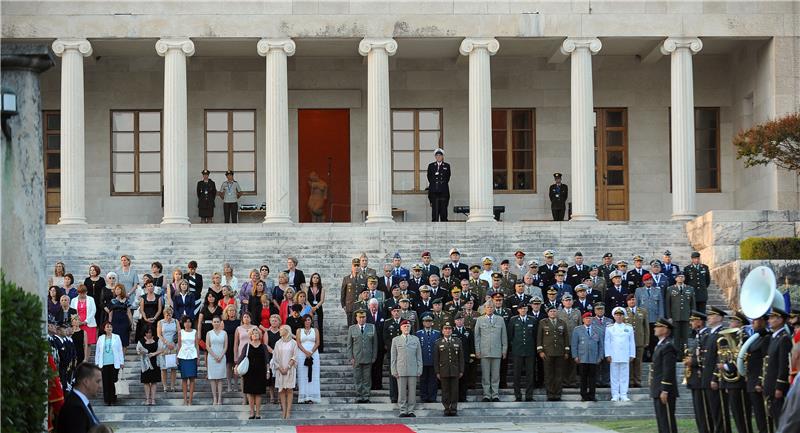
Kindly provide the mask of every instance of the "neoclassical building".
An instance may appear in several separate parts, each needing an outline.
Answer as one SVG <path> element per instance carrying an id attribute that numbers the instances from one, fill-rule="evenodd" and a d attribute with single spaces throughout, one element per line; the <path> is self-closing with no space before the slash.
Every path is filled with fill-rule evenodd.
<path id="1" fill-rule="evenodd" d="M 549 220 L 548 188 L 554 172 L 561 172 L 568 187 L 573 220 L 652 220 L 689 219 L 711 209 L 799 209 L 798 176 L 772 166 L 745 169 L 730 141 L 739 129 L 800 109 L 800 7 L 796 1 L 479 1 L 475 0 L 379 1 L 278 0 L 274 1 L 220 2 L 2 2 L 2 42 L 46 42 L 56 57 L 56 66 L 41 75 L 41 101 L 48 224 L 199 223 L 195 185 L 206 167 L 220 187 L 226 170 L 233 170 L 245 193 L 240 202 L 265 206 L 265 210 L 242 215 L 245 221 L 272 223 L 308 222 L 309 177 L 314 173 L 328 185 L 326 220 L 340 222 L 426 221 L 430 216 L 425 169 L 439 147 L 452 166 L 451 220 L 493 221 L 493 206 L 505 206 L 504 221 Z M 469 216 L 453 215 L 452 206 L 470 206 Z M 221 221 L 222 205 L 218 198 L 216 220 Z"/>

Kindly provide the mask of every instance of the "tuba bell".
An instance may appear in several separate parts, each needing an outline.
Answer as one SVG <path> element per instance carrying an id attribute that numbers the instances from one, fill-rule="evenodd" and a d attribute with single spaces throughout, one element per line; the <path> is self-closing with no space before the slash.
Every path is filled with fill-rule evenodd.
<path id="1" fill-rule="evenodd" d="M 742 330 L 739 328 L 730 328 L 721 331 L 717 334 L 721 335 L 717 340 L 718 357 L 719 361 L 723 366 L 720 370 L 720 375 L 726 382 L 737 382 L 741 377 L 741 373 L 744 373 L 744 369 L 740 371 L 736 366 L 739 353 L 741 352 L 740 347 L 742 343 Z M 724 367 L 728 366 L 729 370 Z"/>
<path id="2" fill-rule="evenodd" d="M 749 272 L 742 285 L 739 296 L 739 303 L 743 312 L 748 318 L 753 319 L 763 316 L 766 312 L 772 308 L 776 308 L 784 309 L 785 305 L 782 294 L 777 290 L 776 276 L 773 271 L 768 267 L 764 266 L 759 266 Z"/>

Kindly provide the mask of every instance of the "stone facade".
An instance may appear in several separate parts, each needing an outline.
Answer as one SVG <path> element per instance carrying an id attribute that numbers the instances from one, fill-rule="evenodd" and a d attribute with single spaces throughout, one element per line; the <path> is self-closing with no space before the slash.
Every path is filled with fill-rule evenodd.
<path id="1" fill-rule="evenodd" d="M 716 268 L 711 271 L 713 281 L 720 291 L 729 308 L 733 310 L 739 309 L 740 305 L 739 300 L 741 286 L 750 271 L 759 266 L 766 266 L 772 269 L 777 279 L 777 288 L 781 294 L 789 290 L 791 294 L 792 305 L 796 306 L 800 299 L 800 261 L 782 260 L 737 260 Z"/>

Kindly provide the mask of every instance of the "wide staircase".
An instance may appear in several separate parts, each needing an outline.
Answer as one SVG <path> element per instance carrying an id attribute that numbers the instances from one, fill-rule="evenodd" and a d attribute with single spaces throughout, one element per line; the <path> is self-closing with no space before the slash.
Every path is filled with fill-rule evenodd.
<path id="1" fill-rule="evenodd" d="M 105 272 L 117 268 L 120 254 L 129 254 L 139 274 L 149 271 L 149 264 L 157 260 L 163 263 L 166 276 L 176 266 L 184 269 L 189 260 L 197 260 L 201 274 L 208 278 L 226 262 L 233 266 L 240 281 L 246 280 L 248 271 L 266 262 L 272 270 L 272 277 L 285 268 L 286 256 L 296 256 L 308 278 L 312 272 L 320 273 L 326 289 L 325 320 L 325 352 L 321 357 L 322 404 L 294 406 L 291 424 L 377 423 L 384 422 L 428 423 L 447 422 L 453 418 L 443 418 L 440 403 L 419 404 L 416 418 L 397 418 L 397 412 L 388 396 L 388 374 L 384 375 L 383 391 L 374 391 L 370 404 L 355 404 L 351 370 L 344 354 L 345 315 L 339 304 L 339 288 L 342 277 L 349 273 L 350 259 L 365 251 L 370 256 L 370 266 L 379 269 L 398 250 L 407 267 L 416 262 L 422 251 L 430 250 L 435 264 L 446 263 L 451 246 L 460 249 L 463 263 L 474 264 L 484 255 L 508 259 L 519 248 L 540 261 L 542 250 L 556 250 L 556 258 L 570 261 L 576 251 L 581 251 L 589 263 L 598 263 L 605 251 L 629 260 L 636 253 L 648 259 L 659 258 L 665 249 L 671 250 L 675 261 L 681 264 L 687 263 L 690 250 L 683 224 L 674 222 L 588 223 L 565 223 L 504 223 L 475 225 L 460 223 L 408 223 L 376 226 L 352 224 L 324 224 L 271 227 L 254 224 L 225 225 L 219 224 L 165 229 L 157 225 L 68 227 L 47 226 L 47 262 L 64 261 L 69 272 L 82 275 L 91 263 L 97 263 Z M 123 373 L 130 385 L 131 395 L 122 397 L 116 406 L 95 405 L 100 419 L 119 427 L 179 428 L 268 425 L 281 416 L 277 405 L 265 403 L 261 420 L 248 420 L 248 410 L 238 392 L 225 393 L 223 406 L 212 406 L 210 387 L 205 378 L 205 366 L 201 365 L 193 406 L 183 406 L 181 392 L 164 393 L 159 389 L 156 406 L 143 406 L 143 389 L 134 367 L 136 357 L 131 346 L 127 353 L 127 366 Z M 543 390 L 538 389 L 533 403 L 514 402 L 512 389 L 502 389 L 500 403 L 482 403 L 480 389 L 469 390 L 468 402 L 459 405 L 459 422 L 528 421 L 558 421 L 582 412 L 595 420 L 653 416 L 652 403 L 645 388 L 630 390 L 631 402 L 610 402 L 608 389 L 599 389 L 597 403 L 581 402 L 577 389 L 566 388 L 563 402 L 546 402 Z M 678 416 L 691 416 L 691 402 L 683 396 L 677 403 Z M 721 304 L 721 298 L 713 296 L 710 304 Z M 645 364 L 643 378 L 647 377 L 649 365 Z M 682 376 L 682 365 L 678 366 L 679 381 Z"/>

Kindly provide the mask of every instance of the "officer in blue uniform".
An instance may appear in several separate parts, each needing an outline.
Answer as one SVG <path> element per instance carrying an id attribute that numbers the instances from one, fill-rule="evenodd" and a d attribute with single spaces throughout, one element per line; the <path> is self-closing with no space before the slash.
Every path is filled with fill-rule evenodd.
<path id="1" fill-rule="evenodd" d="M 422 350 L 423 366 L 423 371 L 420 377 L 420 396 L 422 401 L 426 403 L 431 403 L 436 401 L 438 386 L 434 364 L 433 354 L 435 343 L 442 336 L 441 333 L 433 328 L 433 316 L 429 313 L 425 313 L 422 318 L 423 328 L 416 332 L 416 336 L 419 338 Z"/>

